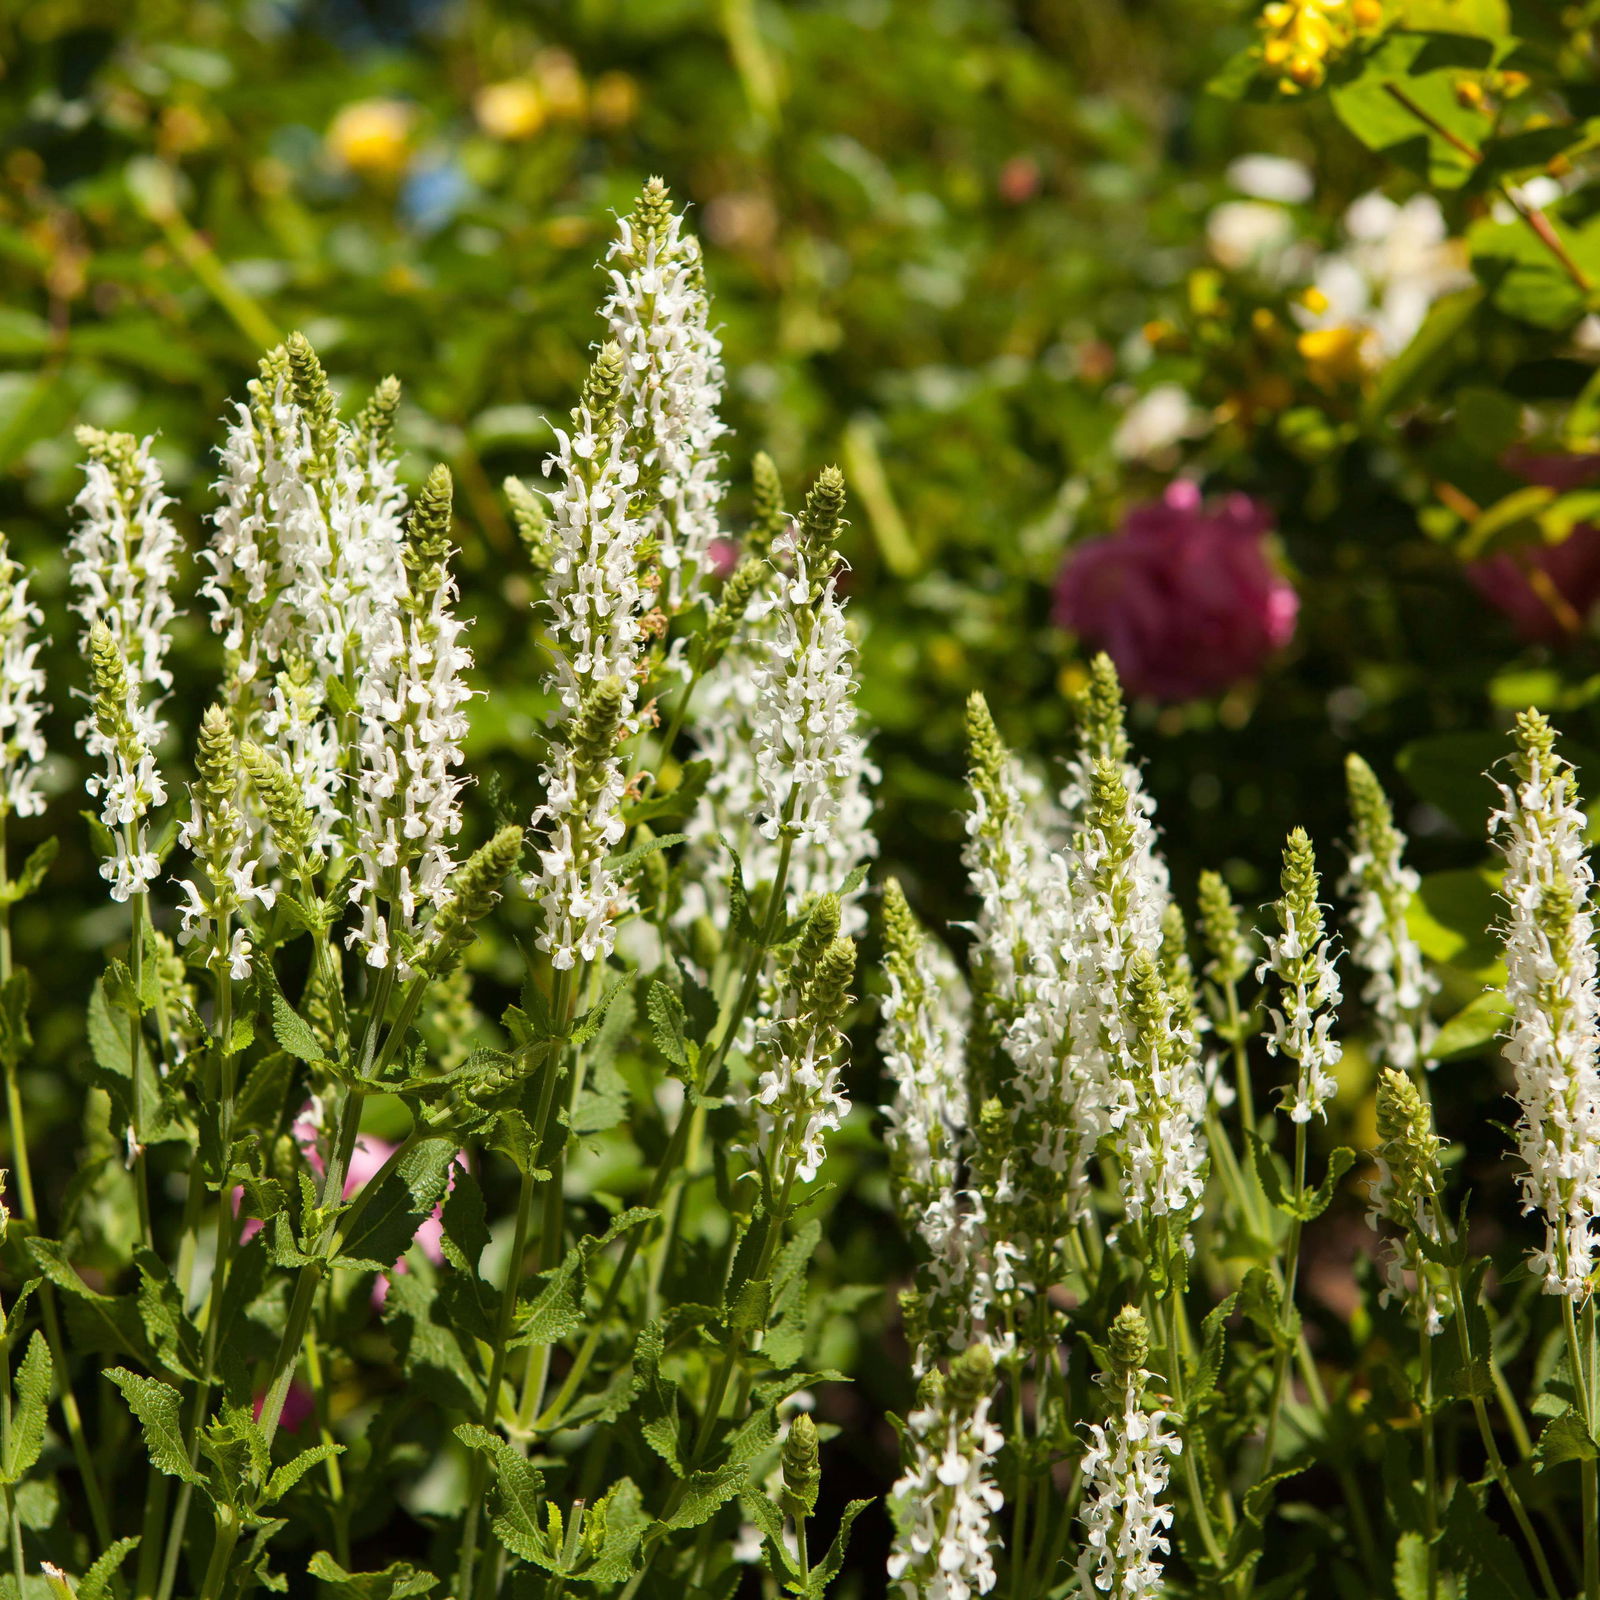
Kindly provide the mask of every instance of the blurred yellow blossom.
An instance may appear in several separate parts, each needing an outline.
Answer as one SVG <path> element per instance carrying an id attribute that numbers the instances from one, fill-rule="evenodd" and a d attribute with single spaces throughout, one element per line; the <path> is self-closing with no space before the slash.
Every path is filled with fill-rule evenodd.
<path id="1" fill-rule="evenodd" d="M 371 99 L 349 103 L 337 113 L 328 129 L 325 142 L 330 153 L 341 165 L 365 176 L 380 177 L 396 175 L 406 167 L 411 153 L 411 137 L 415 122 L 415 109 L 404 102 L 390 99 Z"/>
<path id="2" fill-rule="evenodd" d="M 516 78 L 484 86 L 476 94 L 473 105 L 474 113 L 479 125 L 491 138 L 509 142 L 529 139 L 539 132 L 546 122 L 546 107 L 538 86 L 528 78 Z"/>
<path id="3" fill-rule="evenodd" d="M 1360 381 L 1366 372 L 1369 329 L 1346 324 L 1332 327 L 1309 329 L 1299 335 L 1297 345 L 1310 379 L 1323 389 L 1332 389 Z"/>
<path id="4" fill-rule="evenodd" d="M 1264 8 L 1257 22 L 1262 38 L 1258 47 L 1263 66 L 1278 79 L 1285 94 L 1318 87 L 1325 79 L 1328 66 L 1350 44 L 1358 32 L 1372 29 L 1383 21 L 1380 0 L 1272 0 Z"/>
<path id="5" fill-rule="evenodd" d="M 620 128 L 631 122 L 639 111 L 641 96 L 639 82 L 631 75 L 621 71 L 607 71 L 595 79 L 590 100 L 590 110 L 593 121 L 599 126 L 607 128 Z"/>
<path id="6" fill-rule="evenodd" d="M 556 120 L 575 120 L 584 116 L 588 108 L 588 91 L 573 55 L 564 50 L 551 47 L 539 50 L 534 58 L 533 69 L 546 110 Z"/>

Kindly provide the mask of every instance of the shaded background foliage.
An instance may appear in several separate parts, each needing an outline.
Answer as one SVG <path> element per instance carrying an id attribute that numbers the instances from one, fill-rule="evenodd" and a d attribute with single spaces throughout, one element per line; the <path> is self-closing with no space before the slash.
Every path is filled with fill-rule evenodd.
<path id="1" fill-rule="evenodd" d="M 863 700 L 880 766 L 883 856 L 933 922 L 967 914 L 958 868 L 962 702 L 982 686 L 1012 742 L 1047 759 L 1062 749 L 1080 651 L 1050 620 L 1050 583 L 1071 540 L 1107 531 L 1178 463 L 1119 461 L 1112 435 L 1129 400 L 1158 381 L 1184 384 L 1218 419 L 1195 464 L 1270 503 L 1303 605 L 1295 644 L 1261 681 L 1188 706 L 1138 706 L 1134 722 L 1183 896 L 1201 865 L 1223 865 L 1246 902 L 1267 900 L 1278 839 L 1302 822 L 1327 852 L 1345 829 L 1339 761 L 1358 746 L 1392 784 L 1396 752 L 1421 734 L 1496 730 L 1530 695 L 1565 708 L 1568 731 L 1585 738 L 1592 649 L 1529 656 L 1462 580 L 1456 556 L 1419 530 L 1413 493 L 1371 468 L 1370 436 L 1251 320 L 1283 291 L 1206 273 L 1205 215 L 1229 191 L 1226 163 L 1251 149 L 1315 158 L 1320 185 L 1299 216 L 1313 238 L 1389 171 L 1318 107 L 1227 105 L 1200 91 L 1252 32 L 1235 0 L 838 0 L 763 6 L 748 0 L 474 0 L 429 4 L 9 2 L 0 21 L 0 523 L 32 564 L 53 625 L 52 811 L 35 829 L 64 831 L 52 896 L 19 915 L 18 956 L 38 973 L 40 1042 L 28 1080 L 42 1134 L 75 1120 L 88 952 L 115 935 L 84 837 L 70 823 L 82 774 L 70 732 L 82 668 L 64 610 L 66 507 L 79 486 L 74 423 L 152 432 L 196 546 L 223 415 L 267 342 L 303 328 L 350 397 L 391 371 L 407 384 L 400 429 L 412 481 L 444 459 L 460 485 L 459 562 L 480 687 L 469 754 L 479 838 L 497 792 L 520 815 L 532 804 L 540 699 L 527 609 L 533 592 L 497 485 L 507 472 L 533 476 L 587 363 L 609 222 L 653 171 L 694 207 L 726 349 L 736 482 L 758 448 L 773 452 L 792 488 L 837 458 L 853 482 L 849 583 L 863 627 Z M 901 1270 L 880 1224 L 886 1189 L 864 1117 L 840 1145 L 843 1219 L 830 1269 L 844 1283 L 882 1282 Z M 1575 393 L 1586 373 L 1575 361 L 1535 364 L 1514 328 L 1476 330 L 1461 363 L 1534 399 Z M 1487 789 L 1461 812 L 1412 804 L 1420 866 L 1466 868 L 1483 854 L 1467 823 Z M 184 621 L 174 724 L 194 728 L 220 655 L 201 618 Z M 830 1406 L 863 1419 L 905 1399 L 893 1371 L 873 1362 Z M 1299 403 L 1347 429 L 1337 451 L 1308 449 L 1276 423 Z M 841 1334 L 840 1364 L 890 1332 L 891 1308 L 869 1303 Z M 882 1487 L 887 1438 L 859 1440 L 862 1481 Z M 1458 1103 L 1463 1124 L 1499 1092 L 1476 1068 Z M 863 1107 L 876 1101 L 865 1026 L 854 1093 Z M 1437 785 L 1418 779 L 1412 801 L 1436 801 L 1457 782 L 1458 761 Z"/>

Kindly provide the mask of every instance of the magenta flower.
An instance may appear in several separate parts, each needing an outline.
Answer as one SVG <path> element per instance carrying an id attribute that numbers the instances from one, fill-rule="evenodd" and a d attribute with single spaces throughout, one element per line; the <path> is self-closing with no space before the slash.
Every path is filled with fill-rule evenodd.
<path id="1" fill-rule="evenodd" d="M 1600 527 L 1579 523 L 1560 544 L 1523 546 L 1467 565 L 1466 576 L 1481 597 L 1508 617 L 1519 636 L 1529 643 L 1561 644 L 1581 632 L 1600 598 Z M 1503 464 L 1533 484 L 1564 494 L 1586 486 L 1600 475 L 1600 455 L 1543 455 L 1509 452 Z"/>
<path id="2" fill-rule="evenodd" d="M 1054 621 L 1110 654 L 1129 693 L 1171 701 L 1196 699 L 1257 675 L 1269 657 L 1292 638 L 1300 602 L 1294 587 L 1271 563 L 1265 543 L 1272 524 L 1267 507 L 1245 495 L 1233 492 L 1208 510 L 1195 483 L 1181 479 L 1169 486 L 1160 502 L 1130 510 L 1117 534 L 1083 543 L 1070 553 L 1055 586 Z"/>

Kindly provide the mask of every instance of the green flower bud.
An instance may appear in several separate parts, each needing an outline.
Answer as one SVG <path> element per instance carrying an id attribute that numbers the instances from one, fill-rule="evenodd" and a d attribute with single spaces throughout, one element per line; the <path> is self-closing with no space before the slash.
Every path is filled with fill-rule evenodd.
<path id="1" fill-rule="evenodd" d="M 845 524 L 842 519 L 845 502 L 845 479 L 838 466 L 829 466 L 822 469 L 807 495 L 799 520 L 802 547 L 809 553 L 819 555 L 831 548 Z"/>
<path id="2" fill-rule="evenodd" d="M 302 332 L 290 333 L 284 347 L 295 399 L 307 419 L 315 461 L 325 474 L 331 474 L 335 464 L 338 436 L 338 421 L 335 399 L 325 371 L 310 342 Z"/>
<path id="3" fill-rule="evenodd" d="M 820 1484 L 819 1440 L 816 1426 L 809 1415 L 801 1413 L 791 1422 L 781 1455 L 784 1509 L 797 1523 L 814 1512 Z"/>
<path id="4" fill-rule="evenodd" d="M 473 927 L 498 901 L 501 883 L 515 869 L 522 850 L 524 836 L 520 827 L 510 826 L 503 828 L 463 863 L 449 879 L 453 897 L 434 914 L 429 945 L 419 965 L 433 977 L 442 977 L 454 970 L 473 937 Z"/>
<path id="5" fill-rule="evenodd" d="M 420 613 L 426 611 L 432 594 L 444 580 L 451 547 L 453 480 L 447 465 L 439 464 L 432 469 L 416 501 L 407 526 L 404 559 L 411 580 L 410 607 Z"/>
<path id="6" fill-rule="evenodd" d="M 502 484 L 510 506 L 514 523 L 534 575 L 541 578 L 548 575 L 551 565 L 549 520 L 543 497 L 516 477 L 507 477 Z"/>
<path id="7" fill-rule="evenodd" d="M 995 1365 L 993 1353 L 987 1344 L 979 1343 L 971 1346 L 951 1361 L 946 1391 L 953 1408 L 963 1417 L 970 1416 L 982 1399 L 992 1394 L 995 1383 Z"/>
<path id="8" fill-rule="evenodd" d="M 239 748 L 239 758 L 265 815 L 279 856 L 296 877 L 310 877 L 321 864 L 321 852 L 314 848 L 315 827 L 314 820 L 292 775 L 275 757 L 251 741 L 246 741 Z"/>
<path id="9" fill-rule="evenodd" d="M 789 521 L 781 479 L 777 468 L 770 455 L 763 451 L 756 454 L 752 464 L 754 519 L 746 537 L 745 548 L 751 557 L 764 558 L 777 535 L 785 529 Z"/>
<path id="10" fill-rule="evenodd" d="M 797 942 L 791 964 L 792 984 L 803 989 L 817 974 L 823 955 L 838 936 L 841 923 L 841 907 L 838 895 L 830 893 L 819 896 L 810 907 L 805 926 Z"/>
<path id="11" fill-rule="evenodd" d="M 647 181 L 636 203 L 629 220 L 635 239 L 637 253 L 642 255 L 647 245 L 658 241 L 665 235 L 672 213 L 670 192 L 663 179 L 653 175 Z"/>
<path id="12" fill-rule="evenodd" d="M 1103 652 L 1096 655 L 1090 664 L 1089 684 L 1073 696 L 1073 708 L 1083 748 L 1093 759 L 1104 759 L 1120 763 L 1127 758 L 1129 747 L 1125 726 L 1125 711 L 1120 682 L 1111 658 Z"/>
<path id="13" fill-rule="evenodd" d="M 1132 1305 L 1123 1307 L 1114 1320 L 1110 1330 L 1109 1349 L 1114 1371 L 1119 1384 L 1125 1384 L 1131 1375 L 1146 1367 L 1149 1359 L 1150 1345 L 1148 1324 L 1142 1312 Z"/>
<path id="14" fill-rule="evenodd" d="M 615 423 L 623 379 L 623 357 L 620 347 L 614 342 L 608 342 L 596 356 L 585 379 L 581 393 L 580 410 L 587 410 L 596 433 L 602 437 L 608 434 Z"/>
<path id="15" fill-rule="evenodd" d="M 357 415 L 354 426 L 357 434 L 382 455 L 390 452 L 395 418 L 402 391 L 400 381 L 396 376 L 390 375 L 380 380 L 369 399 Z"/>
<path id="16" fill-rule="evenodd" d="M 1199 923 L 1203 941 L 1211 958 L 1206 967 L 1207 975 L 1220 983 L 1236 983 L 1249 973 L 1253 955 L 1243 930 L 1239 912 L 1222 877 L 1214 871 L 1201 872 L 1198 889 Z"/>
<path id="17" fill-rule="evenodd" d="M 1376 1099 L 1380 1157 L 1388 1169 L 1389 1190 L 1396 1215 L 1411 1216 L 1418 1201 L 1437 1196 L 1443 1187 L 1439 1158 L 1442 1142 L 1434 1132 L 1431 1113 L 1411 1075 L 1387 1067 L 1379 1076 Z"/>
<path id="18" fill-rule="evenodd" d="M 769 569 L 766 560 L 747 554 L 726 580 L 699 642 L 697 664 L 701 672 L 707 671 L 722 659 L 743 621 L 749 602 L 766 577 Z"/>

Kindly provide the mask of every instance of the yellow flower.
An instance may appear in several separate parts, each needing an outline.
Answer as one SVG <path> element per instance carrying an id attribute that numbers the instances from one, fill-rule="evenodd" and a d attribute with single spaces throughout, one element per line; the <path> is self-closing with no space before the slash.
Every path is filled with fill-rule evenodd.
<path id="1" fill-rule="evenodd" d="M 1322 85 L 1329 64 L 1348 47 L 1358 32 L 1375 28 L 1383 22 L 1380 0 L 1273 0 L 1262 9 L 1257 25 L 1262 36 L 1258 49 L 1264 67 L 1279 80 L 1281 90 L 1290 94 Z"/>
<path id="2" fill-rule="evenodd" d="M 335 160 L 352 171 L 368 177 L 393 177 L 403 171 L 409 161 L 415 109 L 404 102 L 388 99 L 372 99 L 349 103 L 338 112 L 328 130 L 326 137 L 327 148 Z"/>
<path id="3" fill-rule="evenodd" d="M 596 124 L 606 128 L 620 128 L 631 122 L 638 113 L 641 97 L 639 82 L 632 75 L 621 71 L 609 71 L 600 75 L 594 82 L 590 104 L 590 113 Z"/>
<path id="4" fill-rule="evenodd" d="M 1351 324 L 1308 330 L 1299 335 L 1297 346 L 1311 380 L 1321 388 L 1332 389 L 1360 381 L 1367 369 L 1368 330 Z"/>
<path id="5" fill-rule="evenodd" d="M 588 107 L 588 90 L 575 60 L 570 53 L 557 47 L 548 47 L 538 51 L 534 59 L 534 71 L 545 106 L 552 118 L 559 120 L 575 120 L 584 116 Z"/>
<path id="6" fill-rule="evenodd" d="M 526 77 L 487 85 L 480 89 L 474 99 L 474 113 L 480 126 L 492 139 L 511 142 L 529 139 L 538 133 L 546 122 L 546 107 L 537 85 Z"/>

